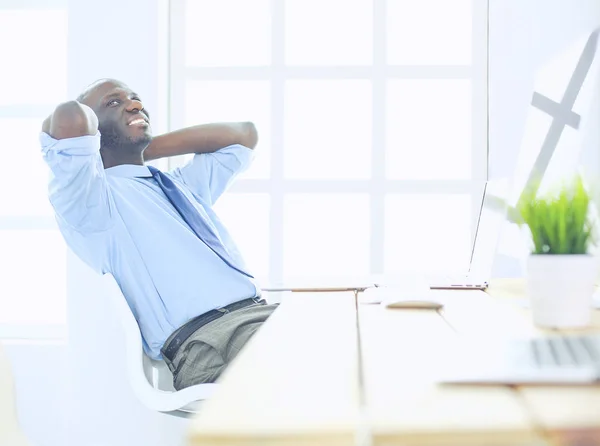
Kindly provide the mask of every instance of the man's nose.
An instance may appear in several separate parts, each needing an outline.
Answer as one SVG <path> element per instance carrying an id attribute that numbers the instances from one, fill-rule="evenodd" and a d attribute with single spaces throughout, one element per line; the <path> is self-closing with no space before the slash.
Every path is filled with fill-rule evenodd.
<path id="1" fill-rule="evenodd" d="M 132 112 L 138 112 L 144 109 L 142 102 L 138 100 L 134 99 L 135 100 L 130 100 L 128 104 L 127 111 Z"/>

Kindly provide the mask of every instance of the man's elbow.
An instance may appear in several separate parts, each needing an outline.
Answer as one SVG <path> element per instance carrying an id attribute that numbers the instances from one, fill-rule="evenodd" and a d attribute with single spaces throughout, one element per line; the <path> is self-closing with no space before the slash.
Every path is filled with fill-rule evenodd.
<path id="1" fill-rule="evenodd" d="M 87 135 L 95 135 L 98 129 L 98 121 L 94 112 L 87 106 L 76 101 L 69 101 L 59 105 L 50 117 L 45 120 L 43 126 L 43 131 L 48 132 L 54 139 L 63 139 Z"/>
<path id="2" fill-rule="evenodd" d="M 241 123 L 242 129 L 242 138 L 241 144 L 251 149 L 255 148 L 258 142 L 258 133 L 255 125 L 251 122 L 245 122 Z"/>

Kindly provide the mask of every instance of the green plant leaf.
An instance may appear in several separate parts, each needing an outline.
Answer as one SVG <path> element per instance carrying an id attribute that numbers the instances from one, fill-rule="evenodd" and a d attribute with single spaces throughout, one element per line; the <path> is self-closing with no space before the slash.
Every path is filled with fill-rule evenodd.
<path id="1" fill-rule="evenodd" d="M 591 199 L 581 176 L 577 175 L 571 183 L 563 184 L 554 191 L 540 197 L 537 197 L 538 183 L 523 193 L 516 207 L 509 207 L 507 217 L 514 223 L 527 226 L 532 236 L 534 254 L 587 254 L 590 247 L 594 240 L 590 218 L 590 203 Z"/>

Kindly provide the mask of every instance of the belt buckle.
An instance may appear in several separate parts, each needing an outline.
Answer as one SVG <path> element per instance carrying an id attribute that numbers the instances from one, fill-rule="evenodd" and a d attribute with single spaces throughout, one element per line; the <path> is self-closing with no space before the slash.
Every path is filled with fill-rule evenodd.
<path id="1" fill-rule="evenodd" d="M 256 296 L 258 297 L 253 297 L 252 300 L 253 300 L 255 304 L 257 304 L 261 303 L 263 299 L 262 300 L 262 296 Z"/>

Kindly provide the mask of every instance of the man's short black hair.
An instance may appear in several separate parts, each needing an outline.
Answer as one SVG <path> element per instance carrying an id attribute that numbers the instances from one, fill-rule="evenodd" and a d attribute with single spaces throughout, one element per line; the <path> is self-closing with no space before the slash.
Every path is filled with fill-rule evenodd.
<path id="1" fill-rule="evenodd" d="M 109 81 L 116 82 L 120 82 L 113 79 L 107 78 L 100 78 L 88 85 L 83 91 L 83 92 L 78 95 L 76 99 L 79 102 L 83 102 L 86 98 L 91 90 L 99 84 L 105 82 L 111 82 Z"/>

